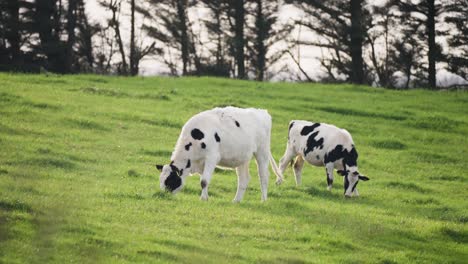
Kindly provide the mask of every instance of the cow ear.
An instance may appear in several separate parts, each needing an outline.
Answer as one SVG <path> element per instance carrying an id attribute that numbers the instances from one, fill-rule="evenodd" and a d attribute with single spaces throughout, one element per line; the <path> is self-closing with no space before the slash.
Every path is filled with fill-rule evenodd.
<path id="1" fill-rule="evenodd" d="M 364 176 L 360 175 L 359 178 L 359 179 L 364 181 L 368 181 L 370 179 L 366 176 Z"/>
<path id="2" fill-rule="evenodd" d="M 156 165 L 156 169 L 161 172 L 162 172 L 163 166 L 164 165 Z"/>

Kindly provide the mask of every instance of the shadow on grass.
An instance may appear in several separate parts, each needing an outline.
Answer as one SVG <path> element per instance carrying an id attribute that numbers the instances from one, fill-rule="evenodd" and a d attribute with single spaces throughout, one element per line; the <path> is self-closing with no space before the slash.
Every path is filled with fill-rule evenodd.
<path id="1" fill-rule="evenodd" d="M 84 79 L 95 83 L 108 83 L 109 81 L 103 78 L 95 77 L 92 77 Z"/>
<path id="2" fill-rule="evenodd" d="M 39 158 L 36 158 L 28 159 L 17 161 L 12 161 L 6 162 L 6 164 L 14 166 L 32 166 L 42 168 L 46 167 L 53 168 L 68 170 L 70 170 L 76 168 L 76 164 L 74 162 L 67 160 L 58 158 L 48 157 L 43 157 Z"/>
<path id="3" fill-rule="evenodd" d="M 20 135 L 25 136 L 23 135 L 32 136 L 39 136 L 43 135 L 42 133 L 33 131 L 27 129 L 21 128 L 13 128 L 6 125 L 0 123 L 0 133 L 11 135 Z"/>
<path id="4" fill-rule="evenodd" d="M 406 198 L 402 200 L 403 203 L 417 205 L 439 205 L 440 203 L 441 202 L 436 199 L 432 198 Z"/>
<path id="5" fill-rule="evenodd" d="M 153 192 L 152 198 L 156 199 L 165 200 L 170 200 L 174 199 L 174 195 L 171 193 L 167 191 L 166 191 L 159 190 L 154 193 Z"/>
<path id="6" fill-rule="evenodd" d="M 109 129 L 102 125 L 93 121 L 82 119 L 65 119 L 65 123 L 71 126 L 76 128 L 90 130 L 109 131 Z"/>
<path id="7" fill-rule="evenodd" d="M 176 255 L 165 252 L 160 251 L 156 250 L 140 250 L 136 252 L 138 253 L 136 254 L 143 255 L 150 257 L 155 258 L 159 261 L 162 260 L 168 260 L 177 261 L 178 259 L 178 257 Z"/>
<path id="8" fill-rule="evenodd" d="M 142 152 L 141 153 L 145 155 L 159 157 L 170 157 L 172 155 L 172 151 L 166 150 L 157 150 L 153 151 L 147 150 L 142 150 Z"/>
<path id="9" fill-rule="evenodd" d="M 411 154 L 414 160 L 420 162 L 430 163 L 441 164 L 452 163 L 456 163 L 455 159 L 446 155 L 428 152 L 412 152 Z"/>
<path id="10" fill-rule="evenodd" d="M 193 255 L 194 257 L 199 256 L 209 256 L 212 258 L 225 261 L 229 259 L 231 261 L 235 260 L 240 261 L 240 260 L 247 261 L 244 257 L 238 254 L 229 254 L 212 249 L 208 249 L 201 246 L 182 242 L 178 241 L 168 240 L 154 240 L 153 242 L 160 245 L 173 249 L 177 249 L 177 251 L 182 251 L 186 253 L 185 255 L 187 256 Z"/>
<path id="11" fill-rule="evenodd" d="M 340 201 L 346 200 L 341 189 L 339 190 L 336 188 L 331 191 L 329 191 L 326 189 L 310 186 L 312 187 L 308 187 L 303 191 L 307 194 L 311 196 L 329 200 Z"/>
<path id="12" fill-rule="evenodd" d="M 376 148 L 383 149 L 398 150 L 402 150 L 407 148 L 407 146 L 399 141 L 395 140 L 377 140 L 379 141 L 374 141 L 370 143 L 370 145 Z"/>
<path id="13" fill-rule="evenodd" d="M 83 240 L 84 244 L 90 245 L 101 248 L 109 248 L 113 247 L 116 243 L 113 242 L 105 239 L 93 237 L 88 237 Z"/>
<path id="14" fill-rule="evenodd" d="M 462 122 L 450 119 L 446 117 L 442 116 L 428 116 L 426 117 L 414 118 L 408 121 L 408 125 L 415 128 L 425 130 L 437 131 L 442 132 L 455 132 L 458 127 L 462 124 Z"/>
<path id="15" fill-rule="evenodd" d="M 150 93 L 142 94 L 132 94 L 120 91 L 116 89 L 103 88 L 91 87 L 83 87 L 85 88 L 75 89 L 70 89 L 70 91 L 79 91 L 87 94 L 103 96 L 119 98 L 134 98 L 141 99 L 158 100 L 169 101 L 170 97 L 168 95 L 158 92 L 160 93 L 153 93 L 155 94 Z"/>
<path id="16" fill-rule="evenodd" d="M 398 115 L 388 114 L 373 112 L 367 112 L 359 110 L 344 108 L 333 107 L 329 106 L 331 107 L 317 107 L 316 109 L 326 112 L 344 115 L 356 116 L 360 117 L 364 117 L 379 118 L 389 120 L 402 121 L 407 119 L 407 117 L 402 115 Z"/>
<path id="17" fill-rule="evenodd" d="M 32 213 L 34 211 L 33 210 L 30 205 L 27 204 L 18 200 L 10 202 L 11 201 L 8 201 L 0 200 L 0 209 L 4 211 L 15 211 L 28 213 Z"/>
<path id="18" fill-rule="evenodd" d="M 101 115 L 107 117 L 105 118 L 110 118 L 117 121 L 127 123 L 129 122 L 134 123 L 141 123 L 153 126 L 159 127 L 174 128 L 178 128 L 178 129 L 182 128 L 183 124 L 175 120 L 164 119 L 160 119 L 151 117 L 144 116 L 134 115 L 119 113 L 104 113 Z"/>
<path id="19" fill-rule="evenodd" d="M 435 176 L 431 176 L 427 179 L 434 181 L 439 181 L 456 182 L 466 182 L 468 179 L 460 176 L 448 175 L 433 175 Z"/>
<path id="20" fill-rule="evenodd" d="M 140 119 L 139 121 L 146 124 L 155 126 L 160 127 L 177 128 L 181 128 L 183 125 L 180 123 L 165 119 L 159 120 L 155 119 L 155 120 L 144 119 Z"/>
<path id="21" fill-rule="evenodd" d="M 67 227 L 63 228 L 63 231 L 74 234 L 91 236 L 96 235 L 96 232 L 94 231 L 89 228 L 82 226 L 70 226 L 72 227 Z"/>
<path id="22" fill-rule="evenodd" d="M 0 92 L 0 103 L 20 105 L 24 107 L 41 109 L 43 110 L 47 109 L 52 110 L 57 110 L 61 108 L 61 107 L 55 105 L 47 104 L 49 103 L 36 102 L 28 100 L 20 96 L 19 96 L 4 92 Z"/>
<path id="23" fill-rule="evenodd" d="M 41 147 L 37 148 L 36 153 L 45 156 L 50 156 L 47 158 L 57 158 L 61 159 L 65 158 L 73 162 L 80 162 L 87 163 L 96 162 L 96 160 L 85 158 L 75 155 L 68 153 L 69 152 L 63 153 L 57 152 L 50 149 L 48 148 Z"/>
<path id="24" fill-rule="evenodd" d="M 413 183 L 394 182 L 390 182 L 386 184 L 387 187 L 401 189 L 419 192 L 420 193 L 425 193 L 429 192 L 429 190 L 421 187 Z"/>
<path id="25" fill-rule="evenodd" d="M 103 195 L 105 196 L 103 197 L 107 198 L 121 200 L 144 200 L 145 198 L 143 195 L 139 194 L 121 193 L 107 193 Z"/>
<path id="26" fill-rule="evenodd" d="M 452 228 L 446 227 L 444 227 L 441 229 L 441 233 L 445 236 L 456 242 L 461 243 L 467 244 L 468 242 L 468 232 L 464 230 L 459 230 Z"/>

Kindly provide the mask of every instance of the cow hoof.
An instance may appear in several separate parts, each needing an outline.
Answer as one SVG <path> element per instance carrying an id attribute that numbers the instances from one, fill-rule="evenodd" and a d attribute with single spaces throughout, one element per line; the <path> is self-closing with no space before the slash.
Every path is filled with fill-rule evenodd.
<path id="1" fill-rule="evenodd" d="M 332 190 L 332 186 L 327 186 L 327 190 L 330 191 Z"/>
<path id="2" fill-rule="evenodd" d="M 200 198 L 200 200 L 204 201 L 208 201 L 208 197 L 206 197 L 202 195 Z"/>
<path id="3" fill-rule="evenodd" d="M 283 179 L 277 179 L 276 181 L 276 185 L 281 185 L 283 183 Z"/>
<path id="4" fill-rule="evenodd" d="M 242 202 L 240 200 L 234 199 L 233 198 L 232 203 L 236 203 L 235 204 Z"/>

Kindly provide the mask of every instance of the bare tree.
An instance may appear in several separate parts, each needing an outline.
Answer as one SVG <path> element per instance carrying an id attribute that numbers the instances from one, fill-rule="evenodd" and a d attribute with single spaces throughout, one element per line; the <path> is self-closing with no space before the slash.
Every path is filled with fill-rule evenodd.
<path id="1" fill-rule="evenodd" d="M 325 48 L 329 51 L 326 58 L 322 58 L 321 62 L 331 77 L 335 79 L 333 72 L 347 76 L 347 81 L 355 83 L 364 83 L 366 80 L 365 72 L 366 66 L 362 57 L 362 50 L 367 38 L 369 12 L 363 6 L 363 0 L 350 0 L 346 1 L 336 0 L 323 1 L 313 0 L 286 0 L 286 3 L 292 3 L 306 14 L 306 19 L 297 20 L 295 25 L 300 25 L 316 33 L 320 38 L 319 40 L 309 41 L 302 41 L 298 44 L 304 45 L 308 45 Z"/>

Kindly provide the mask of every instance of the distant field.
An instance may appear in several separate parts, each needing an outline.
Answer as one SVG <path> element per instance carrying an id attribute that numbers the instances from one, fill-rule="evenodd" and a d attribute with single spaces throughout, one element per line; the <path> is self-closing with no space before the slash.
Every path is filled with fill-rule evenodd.
<path id="1" fill-rule="evenodd" d="M 468 128 L 468 92 L 396 91 L 349 85 L 262 83 L 212 78 L 140 78 L 104 77 L 90 75 L 60 76 L 0 74 L 0 263 L 130 263 L 134 262 L 219 263 L 467 263 L 468 257 Z M 273 117 L 272 154 L 278 160 L 284 152 L 289 119 L 301 119 L 330 123 L 348 129 L 353 136 L 359 155 L 359 169 L 372 180 L 358 184 L 361 198 L 343 199 L 343 183 L 338 179 L 332 192 L 327 192 L 324 168 L 305 166 L 302 187 L 296 187 L 291 169 L 286 172 L 286 182 L 277 188 L 271 172 L 268 201 L 261 204 L 258 178 L 255 163 L 251 164 L 252 180 L 241 205 L 230 203 L 235 194 L 237 179 L 233 171 L 217 171 L 212 180 L 209 202 L 200 201 L 199 176 L 190 177 L 184 190 L 175 196 L 160 192 L 155 163 L 167 163 L 184 121 L 200 111 L 223 105 L 266 108 Z"/>

